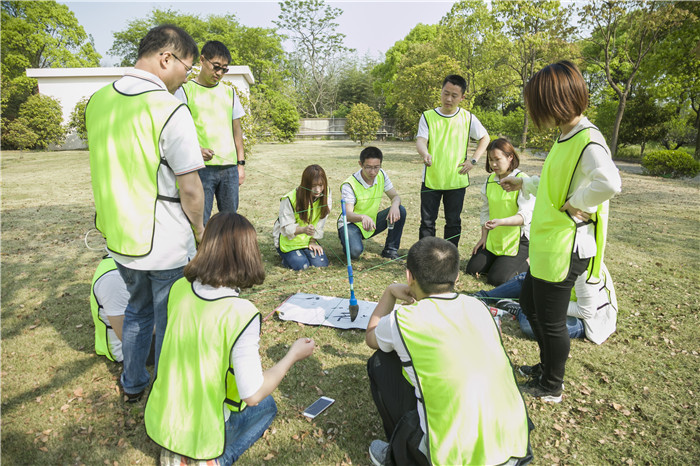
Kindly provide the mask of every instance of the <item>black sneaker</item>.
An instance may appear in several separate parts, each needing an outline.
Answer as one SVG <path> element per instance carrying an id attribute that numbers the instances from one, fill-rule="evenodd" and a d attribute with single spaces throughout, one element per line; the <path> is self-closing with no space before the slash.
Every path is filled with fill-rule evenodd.
<path id="1" fill-rule="evenodd" d="M 524 377 L 533 378 L 539 380 L 539 378 L 542 374 L 542 363 L 537 363 L 536 365 L 530 366 L 525 365 L 518 367 L 518 373 Z"/>
<path id="2" fill-rule="evenodd" d="M 512 300 L 508 299 L 503 299 L 498 301 L 494 306 L 499 309 L 504 310 L 516 317 L 520 314 L 521 310 L 520 304 Z"/>
<path id="3" fill-rule="evenodd" d="M 370 443 L 369 452 L 370 458 L 374 466 L 382 466 L 388 464 L 389 445 L 387 442 L 380 440 L 375 440 Z"/>
<path id="4" fill-rule="evenodd" d="M 135 394 L 131 394 L 127 393 L 122 390 L 123 395 L 124 395 L 123 399 L 125 403 L 135 403 L 139 402 L 142 398 L 145 392 L 145 389 L 140 392 Z"/>
<path id="5" fill-rule="evenodd" d="M 539 382 L 539 378 L 532 378 L 526 383 L 519 386 L 522 392 L 523 393 L 533 397 L 533 398 L 537 398 L 544 402 L 559 403 L 562 401 L 562 389 L 556 390 L 548 390 L 542 387 Z"/>
<path id="6" fill-rule="evenodd" d="M 381 252 L 381 257 L 389 259 L 396 261 L 397 260 L 401 260 L 402 256 L 399 255 L 397 251 L 385 250 Z"/>

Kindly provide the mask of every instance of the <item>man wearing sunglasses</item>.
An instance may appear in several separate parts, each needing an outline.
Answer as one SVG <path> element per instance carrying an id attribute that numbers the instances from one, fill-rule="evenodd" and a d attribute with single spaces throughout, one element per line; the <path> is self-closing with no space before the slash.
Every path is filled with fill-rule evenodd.
<path id="1" fill-rule="evenodd" d="M 239 185 L 243 182 L 245 175 L 245 161 L 242 130 L 240 120 L 245 112 L 233 87 L 219 84 L 231 61 L 231 53 L 221 41 L 208 41 L 201 50 L 201 70 L 198 76 L 184 84 L 174 95 L 189 106 L 195 123 L 205 169 L 199 172 L 205 195 L 204 220 L 205 225 L 211 215 L 215 196 L 219 211 L 237 212 Z"/>

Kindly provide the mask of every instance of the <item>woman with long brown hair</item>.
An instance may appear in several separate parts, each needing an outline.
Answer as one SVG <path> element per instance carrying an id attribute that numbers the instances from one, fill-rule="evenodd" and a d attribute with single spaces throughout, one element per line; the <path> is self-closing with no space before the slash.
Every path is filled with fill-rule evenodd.
<path id="1" fill-rule="evenodd" d="M 328 258 L 317 240 L 323 238 L 323 229 L 330 210 L 331 203 L 325 171 L 318 165 L 314 164 L 306 167 L 302 175 L 301 182 L 299 186 L 282 197 L 280 203 L 279 216 L 273 227 L 273 235 L 276 248 L 282 259 L 282 264 L 286 267 L 295 270 L 303 270 L 311 266 L 316 267 L 328 267 Z"/>

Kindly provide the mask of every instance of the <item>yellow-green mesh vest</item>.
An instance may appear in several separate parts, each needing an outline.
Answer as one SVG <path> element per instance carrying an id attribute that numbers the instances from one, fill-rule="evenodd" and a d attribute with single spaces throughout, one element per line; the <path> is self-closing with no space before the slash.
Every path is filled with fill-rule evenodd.
<path id="1" fill-rule="evenodd" d="M 301 219 L 296 207 L 296 195 L 297 189 L 291 191 L 281 198 L 282 202 L 286 197 L 290 202 L 294 211 L 296 225 L 303 227 L 310 224 L 316 226 L 320 218 L 321 209 L 320 198 L 313 202 L 309 216 L 311 221 L 307 223 Z M 303 233 L 297 235 L 292 239 L 287 238 L 284 234 L 281 234 L 279 240 L 280 250 L 285 253 L 295 250 L 308 248 L 311 240 L 312 236 Z M 299 189 L 304 189 L 301 186 Z"/>
<path id="2" fill-rule="evenodd" d="M 152 91 L 132 96 L 121 94 L 111 84 L 97 91 L 91 98 L 86 108 L 86 115 L 92 184 L 96 212 L 95 225 L 106 239 L 108 249 L 121 255 L 137 257 L 147 255 L 151 252 L 155 225 L 155 210 L 158 197 L 157 175 L 163 160 L 160 153 L 159 140 L 162 131 L 169 118 L 183 104 L 165 90 Z"/>
<path id="3" fill-rule="evenodd" d="M 112 361 L 116 361 L 111 352 L 108 336 L 108 331 L 111 327 L 104 323 L 99 316 L 99 311 L 102 306 L 97 299 L 94 290 L 95 285 L 100 278 L 106 274 L 117 269 L 116 263 L 110 256 L 101 261 L 94 274 L 92 281 L 90 297 L 90 301 L 92 317 L 95 329 L 95 350 L 96 354 L 105 356 Z"/>
<path id="4" fill-rule="evenodd" d="M 425 184 L 427 188 L 439 190 L 447 190 L 467 187 L 469 183 L 468 173 L 460 174 L 458 165 L 464 162 L 467 156 L 471 119 L 471 114 L 465 110 L 460 108 L 456 114 L 450 117 L 441 116 L 435 109 L 430 110 L 423 113 L 429 129 L 428 150 L 432 157 L 432 165 L 425 168 Z"/>
<path id="5" fill-rule="evenodd" d="M 492 173 L 487 180 L 486 192 L 489 208 L 489 219 L 512 217 L 518 213 L 518 191 L 507 192 L 496 182 L 496 174 Z M 497 256 L 514 256 L 518 254 L 521 235 L 521 226 L 500 226 L 487 232 L 486 249 Z M 515 176 L 522 178 L 526 176 L 524 173 L 520 172 Z"/>
<path id="6" fill-rule="evenodd" d="M 147 434 L 159 445 L 184 456 L 197 459 L 214 459 L 223 453 L 225 441 L 224 403 L 234 411 L 241 411 L 245 406 L 235 390 L 235 377 L 232 373 L 230 358 L 232 348 L 243 331 L 255 319 L 261 319 L 257 309 L 249 301 L 235 297 L 226 297 L 213 300 L 205 300 L 196 295 L 191 285 L 184 276 L 173 284 L 168 299 L 168 322 L 160 355 L 158 372 L 145 408 L 145 422 Z M 227 401 L 232 395 L 239 399 Z"/>
<path id="7" fill-rule="evenodd" d="M 573 175 L 585 148 L 590 144 L 601 144 L 592 140 L 592 131 L 602 140 L 602 136 L 595 126 L 583 129 L 568 139 L 555 142 L 544 163 L 536 196 L 536 200 L 531 224 L 529 253 L 530 261 L 530 270 L 533 277 L 550 282 L 562 282 L 569 273 L 571 258 L 574 248 L 577 223 L 565 212 L 560 212 L 560 208 L 565 204 Z M 598 281 L 600 273 L 607 229 L 608 201 L 598 206 L 597 212 L 591 215 L 591 222 L 595 224 L 595 231 L 597 251 L 595 257 L 590 260 L 588 271 L 588 278 Z"/>
<path id="8" fill-rule="evenodd" d="M 527 455 L 529 435 L 526 407 L 517 386 L 511 364 L 503 346 L 497 327 L 488 309 L 474 298 L 461 295 L 451 298 L 429 297 L 407 306 L 400 307 L 395 314 L 398 329 L 409 354 L 421 395 L 426 422 L 430 462 L 435 465 L 500 464 L 512 457 L 521 458 Z"/>
<path id="9" fill-rule="evenodd" d="M 197 132 L 199 143 L 201 147 L 212 149 L 215 154 L 211 160 L 205 161 L 205 165 L 236 165 L 238 160 L 233 135 L 232 121 L 234 97 L 234 88 L 220 83 L 212 87 L 207 87 L 190 80 L 182 86 L 187 98 L 188 106 L 191 110 Z"/>
<path id="10" fill-rule="evenodd" d="M 367 189 L 363 185 L 355 176 L 362 177 L 361 172 L 351 176 L 340 185 L 342 191 L 342 184 L 349 184 L 355 194 L 356 200 L 353 211 L 359 215 L 368 215 L 376 225 L 377 216 L 382 197 L 384 193 L 385 179 L 384 171 L 380 169 L 375 180 L 375 184 Z M 359 227 L 365 239 L 370 237 L 374 234 L 374 230 L 370 231 L 364 230 L 361 222 L 354 222 L 355 225 Z"/>

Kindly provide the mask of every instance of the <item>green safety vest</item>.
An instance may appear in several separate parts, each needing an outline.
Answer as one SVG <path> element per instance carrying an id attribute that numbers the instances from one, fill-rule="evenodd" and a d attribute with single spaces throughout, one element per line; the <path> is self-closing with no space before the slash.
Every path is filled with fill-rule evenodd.
<path id="1" fill-rule="evenodd" d="M 356 200 L 353 211 L 359 215 L 367 215 L 376 223 L 377 216 L 384 191 L 385 181 L 384 171 L 380 169 L 375 180 L 375 184 L 369 188 L 365 188 L 359 180 L 353 175 L 346 179 L 341 185 L 341 191 L 343 184 L 349 184 L 355 194 Z M 359 227 L 365 239 L 370 237 L 374 234 L 374 230 L 370 231 L 364 230 L 361 222 L 354 222 L 355 225 Z M 361 172 L 356 175 L 362 177 Z"/>
<path id="2" fill-rule="evenodd" d="M 95 329 L 95 350 L 96 354 L 106 356 L 109 360 L 117 362 L 111 351 L 108 335 L 108 330 L 112 328 L 99 317 L 99 310 L 103 307 L 98 301 L 94 291 L 95 285 L 99 279 L 108 273 L 117 269 L 114 259 L 110 257 L 106 257 L 99 264 L 94 274 L 92 281 L 90 297 L 90 301 L 92 317 Z"/>
<path id="3" fill-rule="evenodd" d="M 161 199 L 179 202 L 178 198 L 159 197 L 157 178 L 159 169 L 164 162 L 160 153 L 159 140 L 162 131 L 169 118 L 183 104 L 166 90 L 155 90 L 132 96 L 121 94 L 111 84 L 97 91 L 91 98 L 86 108 L 86 115 L 92 184 L 96 212 L 95 225 L 106 239 L 108 249 L 124 256 L 140 257 L 151 253 L 155 227 L 156 200 Z"/>
<path id="4" fill-rule="evenodd" d="M 460 108 L 456 114 L 450 117 L 445 117 L 437 113 L 435 109 L 429 110 L 423 113 L 429 129 L 428 149 L 432 157 L 432 165 L 425 168 L 425 184 L 427 188 L 439 190 L 447 190 L 467 187 L 469 183 L 468 173 L 460 174 L 458 165 L 463 163 L 466 159 L 470 133 L 471 117 L 470 113 Z"/>
<path id="5" fill-rule="evenodd" d="M 488 201 L 490 219 L 510 217 L 518 213 L 518 191 L 506 192 L 497 182 L 495 184 L 496 174 L 492 173 L 487 180 L 486 189 L 486 194 Z M 515 256 L 518 254 L 521 235 L 521 226 L 500 226 L 487 232 L 486 249 L 497 256 Z M 527 176 L 524 173 L 520 172 L 515 176 L 522 178 Z"/>
<path id="6" fill-rule="evenodd" d="M 199 143 L 201 147 L 212 149 L 215 154 L 211 160 L 205 161 L 205 165 L 236 165 L 238 160 L 233 135 L 233 125 L 232 121 L 234 98 L 234 89 L 230 86 L 219 83 L 212 87 L 206 87 L 190 79 L 182 87 L 187 97 L 188 106 L 191 110 L 197 132 Z"/>
<path id="7" fill-rule="evenodd" d="M 148 436 L 164 448 L 194 459 L 214 459 L 224 452 L 225 438 L 224 404 L 236 413 L 246 407 L 238 394 L 230 358 L 232 348 L 241 334 L 254 319 L 260 319 L 260 314 L 250 301 L 231 296 L 212 300 L 206 300 L 196 295 L 190 282 L 184 277 L 173 283 L 168 300 L 168 321 L 159 360 L 158 372 L 145 408 L 145 425 Z"/>
<path id="8" fill-rule="evenodd" d="M 427 297 L 411 305 L 402 306 L 395 312 L 397 327 L 408 352 L 415 374 L 426 421 L 429 459 L 433 465 L 500 464 L 512 458 L 527 457 L 529 440 L 528 417 L 523 399 L 518 389 L 511 364 L 502 343 L 498 329 L 488 309 L 475 298 L 457 294 L 454 298 Z"/>
<path id="9" fill-rule="evenodd" d="M 531 226 L 529 252 L 531 273 L 533 277 L 554 283 L 563 281 L 569 273 L 571 258 L 574 249 L 577 224 L 567 213 L 559 210 L 566 202 L 571 180 L 585 148 L 590 144 L 605 145 L 595 141 L 593 137 L 604 140 L 596 127 L 587 127 L 565 140 L 558 140 L 551 149 L 544 163 L 538 188 Z M 596 282 L 599 278 L 606 238 L 609 201 L 604 201 L 591 216 L 590 223 L 595 223 L 595 231 L 597 251 L 595 257 L 589 262 L 588 279 Z"/>
<path id="10" fill-rule="evenodd" d="M 308 223 L 304 222 L 300 217 L 296 209 L 296 189 L 291 191 L 281 198 L 282 202 L 285 198 L 289 199 L 293 209 L 294 209 L 295 221 L 299 226 L 303 227 L 310 224 L 316 226 L 320 219 L 321 207 L 319 198 L 313 202 L 310 214 L 311 221 Z M 312 237 L 304 233 L 296 235 L 293 239 L 288 239 L 285 235 L 281 234 L 279 240 L 280 250 L 285 253 L 295 250 L 308 248 Z"/>

